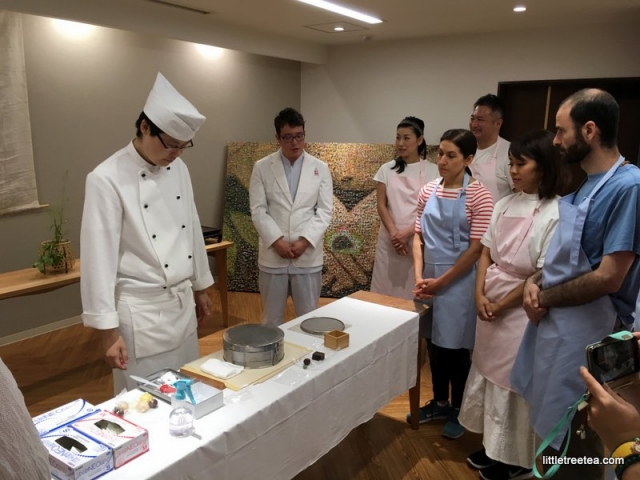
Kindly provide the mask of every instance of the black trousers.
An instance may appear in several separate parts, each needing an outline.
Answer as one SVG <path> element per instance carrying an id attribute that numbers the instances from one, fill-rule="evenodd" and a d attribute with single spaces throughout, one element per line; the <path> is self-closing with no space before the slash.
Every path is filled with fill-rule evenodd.
<path id="1" fill-rule="evenodd" d="M 449 389 L 451 386 L 451 403 L 454 408 L 461 408 L 464 390 L 471 364 L 470 350 L 466 349 L 451 349 L 440 347 L 432 343 L 430 339 L 427 339 L 427 346 L 429 357 L 434 396 L 434 400 L 443 402 L 449 400 Z"/>

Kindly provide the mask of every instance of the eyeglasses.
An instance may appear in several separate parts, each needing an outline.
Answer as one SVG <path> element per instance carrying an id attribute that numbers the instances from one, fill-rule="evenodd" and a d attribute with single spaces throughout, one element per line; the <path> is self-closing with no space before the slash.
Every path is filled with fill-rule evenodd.
<path id="1" fill-rule="evenodd" d="M 291 143 L 295 140 L 299 142 L 303 141 L 305 138 L 305 134 L 303 133 L 299 133 L 295 135 L 290 134 L 281 136 L 280 135 L 280 139 L 287 143 Z"/>
<path id="2" fill-rule="evenodd" d="M 181 151 L 190 148 L 192 148 L 194 145 L 192 140 L 190 140 L 186 143 L 180 146 L 167 146 L 163 140 L 160 134 L 158 134 L 157 137 L 158 138 L 165 149 L 171 151 Z"/>

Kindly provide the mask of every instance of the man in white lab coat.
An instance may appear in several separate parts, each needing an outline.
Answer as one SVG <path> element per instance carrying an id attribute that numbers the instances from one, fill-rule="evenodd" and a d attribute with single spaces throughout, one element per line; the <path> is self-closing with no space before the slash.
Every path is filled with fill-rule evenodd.
<path id="1" fill-rule="evenodd" d="M 100 330 L 105 358 L 114 369 L 114 389 L 116 394 L 123 388 L 133 388 L 137 385 L 128 375 L 146 376 L 164 368 L 176 369 L 198 357 L 197 324 L 209 314 L 211 303 L 205 289 L 213 284 L 194 198 L 188 169 L 179 156 L 184 150 L 193 146 L 193 137 L 205 119 L 159 72 L 156 81 L 136 125 L 136 137 L 125 147 L 100 164 L 87 177 L 81 236 L 81 288 L 84 325 Z"/>
<path id="2" fill-rule="evenodd" d="M 286 108 L 276 116 L 274 122 L 276 133 L 275 137 L 281 148 L 276 152 L 255 163 L 250 182 L 250 204 L 252 220 L 259 235 L 259 286 L 264 306 L 262 322 L 271 325 L 283 324 L 287 298 L 291 294 L 297 317 L 317 308 L 322 286 L 323 250 L 324 235 L 330 221 L 333 207 L 333 188 L 331 176 L 327 164 L 304 151 L 305 141 L 305 121 L 301 114 L 292 108 Z"/>

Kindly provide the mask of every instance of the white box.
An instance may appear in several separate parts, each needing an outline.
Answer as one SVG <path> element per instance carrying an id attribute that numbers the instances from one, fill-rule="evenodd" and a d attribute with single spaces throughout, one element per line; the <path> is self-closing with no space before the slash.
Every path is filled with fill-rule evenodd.
<path id="1" fill-rule="evenodd" d="M 64 480 L 91 480 L 113 470 L 113 454 L 110 448 L 92 439 L 69 427 L 63 427 L 46 434 L 41 437 L 42 442 L 49 452 L 50 473 L 55 477 Z M 71 451 L 71 446 L 75 446 L 79 450 L 78 454 Z"/>
<path id="2" fill-rule="evenodd" d="M 105 411 L 100 412 L 75 422 L 71 426 L 75 429 L 95 440 L 109 447 L 113 450 L 114 467 L 118 468 L 149 450 L 149 442 L 147 430 L 124 419 Z"/>
<path id="3" fill-rule="evenodd" d="M 32 419 L 40 436 L 66 425 L 76 420 L 99 411 L 100 409 L 90 404 L 84 400 L 79 399 L 50 411 L 37 416 Z"/>
<path id="4" fill-rule="evenodd" d="M 191 384 L 191 389 L 193 396 L 196 401 L 195 408 L 187 395 L 187 407 L 191 408 L 195 419 L 198 419 L 216 410 L 224 405 L 222 391 L 204 383 L 199 381 Z"/>

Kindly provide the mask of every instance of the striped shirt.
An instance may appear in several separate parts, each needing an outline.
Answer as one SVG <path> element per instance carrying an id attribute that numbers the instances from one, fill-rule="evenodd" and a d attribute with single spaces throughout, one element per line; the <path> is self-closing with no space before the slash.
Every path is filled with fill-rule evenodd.
<path id="1" fill-rule="evenodd" d="M 470 240 L 481 240 L 488 228 L 490 224 L 494 204 L 491 194 L 487 188 L 478 181 L 468 185 L 466 192 L 465 208 L 467 219 L 470 225 Z M 455 200 L 461 188 L 453 189 L 444 189 L 439 183 L 443 179 L 439 178 L 430 182 L 423 186 L 419 193 L 418 202 L 418 211 L 415 226 L 415 233 L 421 234 L 421 217 L 426 204 L 436 186 L 438 186 L 436 193 L 437 197 L 447 199 Z"/>

